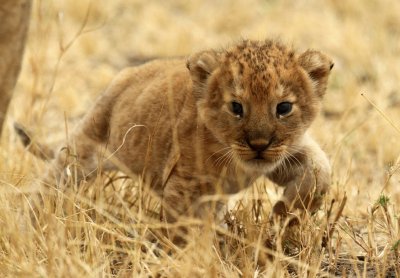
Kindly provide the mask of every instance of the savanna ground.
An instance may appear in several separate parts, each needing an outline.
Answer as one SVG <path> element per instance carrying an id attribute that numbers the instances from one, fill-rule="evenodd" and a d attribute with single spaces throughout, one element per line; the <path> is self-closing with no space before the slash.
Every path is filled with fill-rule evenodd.
<path id="1" fill-rule="evenodd" d="M 39 1 L 34 1 L 32 18 L 22 71 L 9 112 L 6 128 L 0 143 L 0 272 L 2 277 L 100 277 L 114 276 L 153 277 L 270 277 L 391 277 L 400 276 L 400 98 L 400 2 L 395 0 L 333 1 L 262 1 L 258 0 L 218 1 L 121 1 Z M 312 127 L 312 132 L 329 156 L 333 167 L 331 191 L 320 211 L 314 215 L 302 215 L 300 225 L 291 227 L 273 226 L 269 220 L 271 206 L 280 192 L 267 181 L 261 180 L 245 194 L 232 201 L 227 216 L 227 229 L 216 227 L 205 220 L 202 229 L 193 228 L 187 246 L 169 250 L 167 241 L 156 235 L 162 225 L 158 220 L 159 201 L 143 193 L 140 179 L 115 173 L 100 174 L 93 183 L 82 184 L 79 188 L 70 180 L 71 190 L 64 192 L 57 191 L 55 185 L 47 185 L 43 194 L 45 203 L 38 209 L 34 210 L 31 196 L 37 191 L 36 182 L 47 165 L 24 150 L 12 128 L 13 121 L 21 122 L 35 134 L 35 138 L 55 146 L 65 139 L 77 121 L 119 70 L 143 58 L 185 55 L 204 48 L 223 47 L 242 38 L 260 39 L 277 36 L 301 50 L 311 47 L 322 50 L 333 58 L 335 62 L 322 112 Z"/>

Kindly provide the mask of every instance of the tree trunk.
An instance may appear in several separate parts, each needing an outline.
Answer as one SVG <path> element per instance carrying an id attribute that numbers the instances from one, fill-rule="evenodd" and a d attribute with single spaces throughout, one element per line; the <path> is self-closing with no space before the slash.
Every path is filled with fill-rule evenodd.
<path id="1" fill-rule="evenodd" d="M 0 134 L 1 136 L 4 121 L 9 103 L 11 99 L 13 90 L 19 74 L 27 32 L 29 24 L 31 5 L 31 0 L 0 0 Z"/>

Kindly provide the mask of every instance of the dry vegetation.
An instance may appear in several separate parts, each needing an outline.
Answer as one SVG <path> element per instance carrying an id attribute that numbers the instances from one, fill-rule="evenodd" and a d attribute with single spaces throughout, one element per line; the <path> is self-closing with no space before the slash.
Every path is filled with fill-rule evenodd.
<path id="1" fill-rule="evenodd" d="M 2 277 L 101 277 L 105 276 L 162 277 L 326 277 L 340 276 L 361 277 L 400 277 L 400 121 L 400 43 L 400 2 L 395 0 L 313 1 L 263 1 L 259 0 L 219 1 L 143 1 L 139 0 L 97 1 L 38 1 L 34 4 L 27 48 L 22 71 L 0 146 L 0 272 Z M 49 184 L 44 194 L 44 204 L 37 210 L 33 209 L 37 177 L 46 170 L 46 165 L 23 149 L 12 129 L 13 120 L 29 126 L 38 139 L 56 145 L 68 136 L 69 131 L 86 109 L 120 69 L 136 61 L 138 57 L 185 55 L 203 48 L 224 46 L 241 38 L 261 39 L 278 35 L 301 50 L 310 47 L 321 49 L 334 58 L 335 65 L 322 114 L 314 124 L 311 131 L 329 155 L 333 166 L 332 187 L 324 205 L 316 215 L 301 215 L 301 225 L 285 228 L 269 223 L 270 208 L 277 195 L 275 187 L 266 181 L 260 181 L 243 196 L 239 196 L 231 205 L 225 230 L 204 220 L 203 229 L 193 228 L 187 247 L 168 250 L 166 241 L 159 241 L 158 201 L 144 194 L 139 178 L 127 179 L 113 172 L 97 177 L 95 182 L 78 187 L 70 180 L 71 190 L 62 193 Z"/>

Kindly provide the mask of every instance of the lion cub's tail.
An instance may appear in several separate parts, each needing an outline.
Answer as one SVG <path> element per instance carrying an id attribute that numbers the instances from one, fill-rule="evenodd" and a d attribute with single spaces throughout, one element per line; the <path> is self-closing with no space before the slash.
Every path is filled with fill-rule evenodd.
<path id="1" fill-rule="evenodd" d="M 47 146 L 41 144 L 31 139 L 32 137 L 25 127 L 24 127 L 20 124 L 16 122 L 14 124 L 14 129 L 15 131 L 18 135 L 22 143 L 28 150 L 30 152 L 34 155 L 44 160 L 49 160 L 54 159 L 55 155 L 53 150 Z"/>

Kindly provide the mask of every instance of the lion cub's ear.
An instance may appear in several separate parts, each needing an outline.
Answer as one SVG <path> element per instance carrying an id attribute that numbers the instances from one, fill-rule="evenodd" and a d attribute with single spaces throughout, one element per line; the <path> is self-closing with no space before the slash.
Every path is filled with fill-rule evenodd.
<path id="1" fill-rule="evenodd" d="M 186 65 L 190 72 L 193 83 L 193 89 L 196 97 L 200 97 L 204 88 L 208 78 L 213 71 L 217 68 L 218 64 L 218 56 L 217 52 L 210 50 L 194 54 L 188 58 Z"/>
<path id="2" fill-rule="evenodd" d="M 322 98 L 325 93 L 327 85 L 328 78 L 331 70 L 333 68 L 334 64 L 329 57 L 322 53 L 318 51 L 312 50 L 308 50 L 299 56 L 299 61 L 300 65 L 304 68 L 313 82 L 315 87 L 315 91 L 318 96 Z"/>

